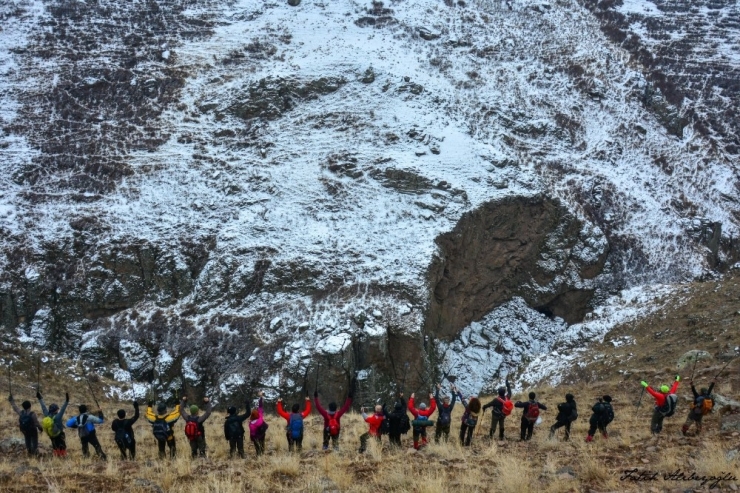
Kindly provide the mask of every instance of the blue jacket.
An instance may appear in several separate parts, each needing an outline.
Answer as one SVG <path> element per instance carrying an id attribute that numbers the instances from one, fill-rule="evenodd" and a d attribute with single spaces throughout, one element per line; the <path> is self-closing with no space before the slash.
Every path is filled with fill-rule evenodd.
<path id="1" fill-rule="evenodd" d="M 71 417 L 66 423 L 66 427 L 71 428 L 78 428 L 78 424 L 82 421 L 82 417 L 86 415 L 85 424 L 88 428 L 88 431 L 91 433 L 95 431 L 95 425 L 104 424 L 104 419 L 101 411 L 98 416 L 88 413 L 82 414 L 78 416 Z"/>

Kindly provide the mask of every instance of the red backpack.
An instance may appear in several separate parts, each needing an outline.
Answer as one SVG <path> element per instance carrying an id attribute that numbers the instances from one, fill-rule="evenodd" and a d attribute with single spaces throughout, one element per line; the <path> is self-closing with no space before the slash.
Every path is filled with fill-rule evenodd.
<path id="1" fill-rule="evenodd" d="M 535 402 L 530 402 L 526 412 L 525 416 L 528 421 L 532 423 L 536 422 L 538 418 L 540 413 L 539 409 L 539 405 Z"/>
<path id="2" fill-rule="evenodd" d="M 197 420 L 187 420 L 185 427 L 185 433 L 187 438 L 191 441 L 195 440 L 202 435 L 202 433 L 198 424 Z"/>
<path id="3" fill-rule="evenodd" d="M 500 397 L 497 398 L 502 402 L 502 414 L 505 416 L 509 416 L 513 410 L 514 409 L 514 405 L 512 401 L 509 398 L 503 399 Z"/>
<path id="4" fill-rule="evenodd" d="M 329 432 L 331 436 L 338 436 L 340 431 L 340 427 L 339 422 L 335 417 L 334 415 L 330 415 L 328 427 Z"/>

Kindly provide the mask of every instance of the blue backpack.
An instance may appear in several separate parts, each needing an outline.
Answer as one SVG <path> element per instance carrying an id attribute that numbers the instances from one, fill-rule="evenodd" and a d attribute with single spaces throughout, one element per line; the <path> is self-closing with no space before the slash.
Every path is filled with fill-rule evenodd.
<path id="1" fill-rule="evenodd" d="M 303 434 L 304 424 L 302 415 L 294 413 L 291 415 L 288 427 L 288 431 L 292 439 L 296 440 L 301 438 Z"/>

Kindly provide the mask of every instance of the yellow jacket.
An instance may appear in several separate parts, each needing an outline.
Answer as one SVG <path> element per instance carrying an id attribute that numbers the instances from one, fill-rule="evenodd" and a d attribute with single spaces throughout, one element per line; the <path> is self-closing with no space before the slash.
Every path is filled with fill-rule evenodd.
<path id="1" fill-rule="evenodd" d="M 172 425 L 177 422 L 180 417 L 180 404 L 177 404 L 172 411 L 166 414 L 162 415 L 156 414 L 151 406 L 147 407 L 146 418 L 150 423 L 154 423 L 158 419 L 164 420 L 167 424 Z"/>

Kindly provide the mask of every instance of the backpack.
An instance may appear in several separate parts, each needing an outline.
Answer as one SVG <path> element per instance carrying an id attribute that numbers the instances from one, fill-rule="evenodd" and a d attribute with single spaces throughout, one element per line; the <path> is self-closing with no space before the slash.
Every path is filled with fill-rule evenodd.
<path id="1" fill-rule="evenodd" d="M 169 437 L 171 431 L 169 425 L 164 419 L 158 418 L 152 423 L 152 428 L 153 434 L 157 440 L 167 440 Z"/>
<path id="2" fill-rule="evenodd" d="M 576 408 L 574 406 L 568 419 L 571 423 L 578 419 L 578 413 Z"/>
<path id="3" fill-rule="evenodd" d="M 268 423 L 263 421 L 263 423 L 257 428 L 256 433 L 257 436 L 264 436 L 266 432 L 269 427 Z"/>
<path id="4" fill-rule="evenodd" d="M 466 412 L 463 416 L 463 423 L 470 427 L 474 427 L 477 425 L 478 417 L 478 413 Z"/>
<path id="5" fill-rule="evenodd" d="M 329 419 L 328 428 L 328 429 L 330 436 L 338 436 L 340 431 L 340 426 L 339 422 L 335 417 L 334 415 L 330 415 Z"/>
<path id="6" fill-rule="evenodd" d="M 56 427 L 54 420 L 51 416 L 45 416 L 42 421 L 42 428 L 47 434 L 50 438 L 55 438 L 61 434 L 61 430 Z"/>
<path id="7" fill-rule="evenodd" d="M 513 410 L 514 408 L 514 404 L 509 398 L 503 399 L 499 397 L 496 398 L 502 403 L 501 412 L 502 416 L 509 416 Z"/>
<path id="8" fill-rule="evenodd" d="M 288 429 L 291 438 L 295 440 L 300 439 L 303 435 L 304 426 L 303 419 L 302 415 L 293 413 L 290 418 Z"/>
<path id="9" fill-rule="evenodd" d="M 714 405 L 712 396 L 711 395 L 709 396 L 705 396 L 702 402 L 701 409 L 701 413 L 702 415 L 706 415 L 712 412 L 713 408 Z"/>
<path id="10" fill-rule="evenodd" d="M 20 430 L 24 433 L 32 433 L 35 427 L 32 416 L 30 412 L 22 412 L 19 417 L 19 422 Z"/>
<path id="11" fill-rule="evenodd" d="M 94 425 L 88 422 L 88 414 L 84 414 L 77 417 L 76 426 L 78 433 L 78 437 L 83 438 L 87 437 L 95 431 Z"/>
<path id="12" fill-rule="evenodd" d="M 524 417 L 531 423 L 536 422 L 540 414 L 539 407 L 538 403 L 534 402 L 530 402 Z"/>
<path id="13" fill-rule="evenodd" d="M 224 424 L 224 433 L 226 440 L 236 439 L 237 438 L 244 435 L 244 429 L 240 422 L 236 419 L 231 419 L 227 418 Z"/>
<path id="14" fill-rule="evenodd" d="M 439 407 L 438 417 L 438 421 L 439 425 L 444 426 L 449 425 L 451 421 L 451 413 L 447 410 L 445 410 L 441 407 Z"/>
<path id="15" fill-rule="evenodd" d="M 132 437 L 128 434 L 123 426 L 119 426 L 115 432 L 114 439 L 117 444 L 122 447 L 127 447 L 131 445 L 132 441 Z"/>
<path id="16" fill-rule="evenodd" d="M 401 417 L 399 430 L 401 434 L 405 434 L 409 432 L 411 428 L 411 424 L 407 414 L 404 412 Z"/>
<path id="17" fill-rule="evenodd" d="M 612 407 L 611 404 L 607 403 L 603 403 L 604 413 L 602 414 L 604 422 L 604 424 L 608 424 L 612 422 L 614 418 L 614 412 Z"/>
<path id="18" fill-rule="evenodd" d="M 657 410 L 665 417 L 670 417 L 675 413 L 677 401 L 677 394 L 666 394 L 666 400 L 664 405 Z"/>
<path id="19" fill-rule="evenodd" d="M 422 432 L 426 426 L 426 423 L 425 423 L 428 419 L 428 417 L 420 415 L 411 423 L 414 427 L 414 431 L 418 433 L 418 432 Z"/>
<path id="20" fill-rule="evenodd" d="M 197 419 L 189 419 L 186 423 L 185 428 L 185 432 L 186 436 L 190 441 L 194 441 L 202 435 Z"/>

